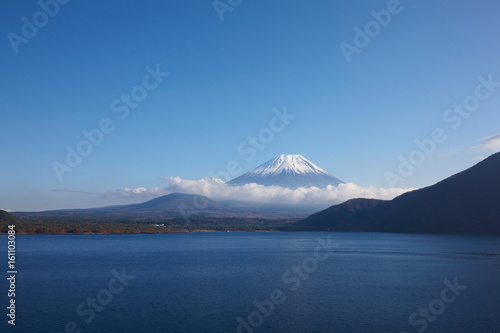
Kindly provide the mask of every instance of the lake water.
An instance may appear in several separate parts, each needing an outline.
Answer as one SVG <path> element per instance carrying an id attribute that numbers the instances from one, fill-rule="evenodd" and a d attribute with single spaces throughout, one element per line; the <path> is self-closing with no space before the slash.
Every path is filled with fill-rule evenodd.
<path id="1" fill-rule="evenodd" d="M 16 286 L 16 327 L 7 325 L 6 311 L 8 286 L 5 277 L 0 284 L 0 306 L 3 310 L 0 332 L 100 332 L 183 332 L 385 332 L 500 332 L 500 237 L 481 236 L 415 235 L 368 233 L 236 233 L 231 232 L 145 235 L 22 235 L 17 238 L 18 276 Z M 6 277 L 7 256 L 2 256 L 1 266 Z M 0 236 L 0 247 L 6 251 L 6 236 Z"/>

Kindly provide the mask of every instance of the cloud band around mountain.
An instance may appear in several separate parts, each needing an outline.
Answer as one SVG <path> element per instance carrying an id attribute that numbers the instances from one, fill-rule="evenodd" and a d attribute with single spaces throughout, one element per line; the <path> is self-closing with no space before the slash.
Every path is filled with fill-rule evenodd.
<path id="1" fill-rule="evenodd" d="M 267 204 L 283 204 L 307 206 L 327 206 L 337 204 L 353 198 L 364 198 L 385 199 L 389 200 L 412 189 L 392 188 L 363 187 L 351 183 L 341 184 L 337 186 L 328 186 L 324 188 L 310 187 L 300 187 L 296 189 L 285 188 L 278 186 L 266 186 L 253 183 L 239 186 L 226 184 L 221 179 L 209 178 L 197 180 L 188 180 L 177 177 L 164 177 L 170 183 L 164 188 L 155 187 L 147 189 L 143 188 L 108 191 L 108 195 L 114 197 L 123 197 L 147 199 L 176 192 L 203 195 L 215 201 L 223 201 L 227 200 Z"/>

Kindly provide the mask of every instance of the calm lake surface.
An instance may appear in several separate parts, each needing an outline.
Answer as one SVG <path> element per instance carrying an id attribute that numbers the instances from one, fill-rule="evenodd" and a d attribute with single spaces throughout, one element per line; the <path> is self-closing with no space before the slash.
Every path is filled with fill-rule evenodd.
<path id="1" fill-rule="evenodd" d="M 210 233 L 143 235 L 22 235 L 17 237 L 17 253 L 18 273 L 16 288 L 16 326 L 7 325 L 7 283 L 5 277 L 0 284 L 3 313 L 0 332 L 147 332 L 339 332 L 437 332 L 500 332 L 500 238 L 484 236 L 415 235 L 363 233 Z M 0 236 L 0 246 L 6 254 L 6 236 Z M 1 265 L 6 276 L 7 255 L 3 255 Z"/>

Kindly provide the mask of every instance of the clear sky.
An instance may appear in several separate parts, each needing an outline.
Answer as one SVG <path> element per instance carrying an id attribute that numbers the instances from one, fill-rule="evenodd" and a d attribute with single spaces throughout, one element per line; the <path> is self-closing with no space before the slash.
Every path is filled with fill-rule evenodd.
<path id="1" fill-rule="evenodd" d="M 166 186 L 165 176 L 196 180 L 226 168 L 228 161 L 236 161 L 243 173 L 280 154 L 300 154 L 342 180 L 362 186 L 391 187 L 385 178 L 388 171 L 398 175 L 399 155 L 407 158 L 418 148 L 413 141 L 432 138 L 433 129 L 440 128 L 446 136 L 415 170 L 394 187 L 412 188 L 427 186 L 468 167 L 497 149 L 497 137 L 481 142 L 499 133 L 500 86 L 481 86 L 479 105 L 459 121 L 456 114 L 446 113 L 456 103 L 473 102 L 481 77 L 500 83 L 500 2 L 495 0 L 473 1 L 403 0 L 398 6 L 392 1 L 316 1 L 220 0 L 217 11 L 212 1 L 83 1 L 73 0 L 55 7 L 53 0 L 42 0 L 51 15 L 40 13 L 43 9 L 37 1 L 3 1 L 0 13 L 0 115 L 0 208 L 16 210 L 35 210 L 100 206 L 123 201 L 103 197 L 106 191 Z M 71 172 L 63 172 L 61 182 L 54 171 L 54 161 L 66 166 L 67 145 L 73 149 L 86 137 L 81 132 L 101 126 L 112 133 L 94 136 L 97 143 Z M 282 113 L 284 108 L 296 117 L 273 133 L 272 141 L 265 136 L 277 109 Z M 238 152 L 238 146 L 251 147 L 247 137 L 260 134 L 267 140 L 254 157 Z M 140 101 L 128 104 L 121 98 L 133 92 Z M 369 24 L 382 9 L 392 17 L 380 16 L 381 23 Z M 356 38 L 356 27 L 372 36 Z M 346 61 L 345 50 L 347 43 L 350 54 Z M 149 73 L 157 71 L 156 79 Z"/>

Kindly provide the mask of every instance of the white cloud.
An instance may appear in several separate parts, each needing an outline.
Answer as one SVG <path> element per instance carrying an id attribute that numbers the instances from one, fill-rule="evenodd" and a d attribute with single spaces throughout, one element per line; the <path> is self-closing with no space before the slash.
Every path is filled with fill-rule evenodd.
<path id="1" fill-rule="evenodd" d="M 111 197 L 116 197 L 129 198 L 138 197 L 150 198 L 163 195 L 170 193 L 163 189 L 158 187 L 155 187 L 148 189 L 144 187 L 140 187 L 135 189 L 126 188 L 123 190 L 112 190 L 106 192 L 106 196 Z"/>
<path id="2" fill-rule="evenodd" d="M 134 193 L 135 194 L 139 194 L 145 192 L 147 192 L 147 189 L 143 187 L 139 187 L 141 188 L 134 189 L 132 190 L 128 188 L 125 189 L 125 191 Z"/>
<path id="3" fill-rule="evenodd" d="M 12 212 L 12 210 L 10 209 L 6 209 L 0 208 L 0 210 L 2 210 L 8 212 Z"/>
<path id="4" fill-rule="evenodd" d="M 247 184 L 243 186 L 226 185 L 221 179 L 208 178 L 197 180 L 188 180 L 177 177 L 164 177 L 170 184 L 163 188 L 153 188 L 147 189 L 143 187 L 136 189 L 131 189 L 127 188 L 121 191 L 109 191 L 108 195 L 114 196 L 142 198 L 144 199 L 177 192 L 203 195 L 217 201 L 231 200 L 258 203 L 289 204 L 295 204 L 315 206 L 322 205 L 328 206 L 354 198 L 360 198 L 391 199 L 412 189 L 392 188 L 362 187 L 351 183 L 334 186 L 329 186 L 325 188 L 318 188 L 314 187 L 293 189 L 278 187 L 280 186 L 266 186 L 255 184 Z"/>
<path id="5" fill-rule="evenodd" d="M 500 151 L 500 133 L 499 133 L 492 136 L 484 138 L 480 140 L 480 144 L 474 147 L 473 148 L 473 149 L 478 151 L 495 153 Z"/>

